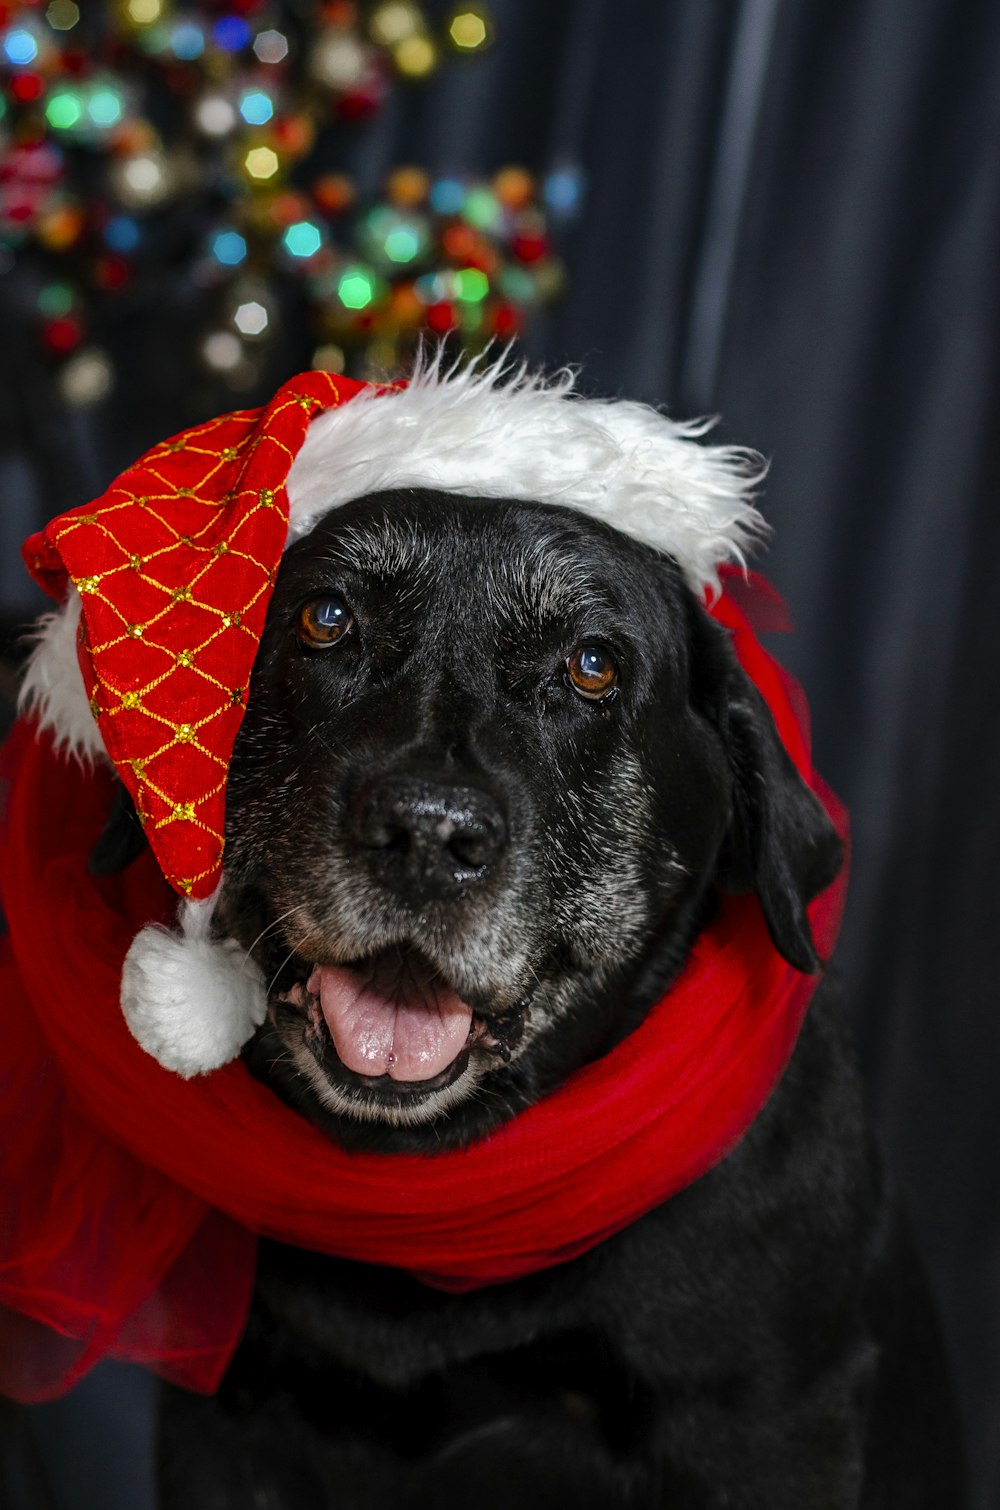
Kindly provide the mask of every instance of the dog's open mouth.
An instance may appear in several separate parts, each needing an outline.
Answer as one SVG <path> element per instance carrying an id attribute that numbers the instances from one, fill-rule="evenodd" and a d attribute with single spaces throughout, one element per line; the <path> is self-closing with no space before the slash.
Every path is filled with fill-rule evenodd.
<path id="1" fill-rule="evenodd" d="M 400 1095 L 427 1093 L 448 1086 L 464 1072 L 472 1048 L 478 1046 L 508 1060 L 524 1029 L 529 1003 L 525 999 L 512 1011 L 487 1016 L 477 1013 L 415 948 L 400 945 L 352 964 L 313 964 L 306 979 L 278 998 L 301 1010 L 306 1018 L 305 1040 L 327 1071 L 351 1086 Z"/>
<path id="2" fill-rule="evenodd" d="M 315 998 L 342 1065 L 358 1074 L 370 1077 L 386 1075 L 396 1082 L 425 1082 L 435 1078 L 451 1066 L 466 1047 L 473 1028 L 473 1010 L 413 951 L 392 950 L 351 969 L 335 965 L 315 966 L 306 984 L 306 994 Z"/>

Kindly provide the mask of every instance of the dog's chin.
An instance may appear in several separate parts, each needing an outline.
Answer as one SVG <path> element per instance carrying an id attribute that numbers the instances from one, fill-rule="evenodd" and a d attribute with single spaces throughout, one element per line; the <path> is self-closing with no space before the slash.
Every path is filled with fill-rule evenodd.
<path id="1" fill-rule="evenodd" d="M 297 962 L 292 983 L 273 996 L 259 1046 L 247 1056 L 251 1069 L 261 1071 L 270 1057 L 270 1081 L 277 1066 L 268 1046 L 280 1042 L 285 1074 L 278 1076 L 286 1095 L 301 1111 L 320 1110 L 340 1124 L 342 1142 L 345 1128 L 420 1129 L 448 1116 L 459 1104 L 476 1095 L 486 1075 L 519 1056 L 532 1003 L 527 995 L 511 1005 L 490 1002 L 489 993 L 477 993 L 476 1005 L 466 1001 L 438 969 L 416 948 L 405 943 L 349 963 Z"/>

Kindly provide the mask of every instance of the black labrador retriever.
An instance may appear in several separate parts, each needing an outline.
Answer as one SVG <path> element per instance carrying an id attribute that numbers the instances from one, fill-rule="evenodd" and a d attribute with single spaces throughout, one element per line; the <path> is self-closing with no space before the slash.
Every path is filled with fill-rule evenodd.
<path id="1" fill-rule="evenodd" d="M 407 490 L 369 496 L 334 512 L 284 554 L 229 778 L 224 929 L 253 950 L 272 984 L 268 1020 L 244 1052 L 251 1070 L 346 1149 L 434 1152 L 481 1138 L 620 1041 L 669 986 L 725 888 L 756 891 L 777 949 L 802 972 L 820 968 L 803 908 L 840 866 L 840 841 L 785 754 L 763 701 L 671 559 L 569 509 Z M 263 1242 L 250 1325 L 217 1397 L 205 1400 L 166 1387 L 159 1436 L 163 1510 L 373 1510 L 377 1507 L 669 1507 L 678 1510 L 959 1510 L 963 1471 L 938 1336 L 904 1220 L 879 1160 L 834 986 L 828 979 L 818 988 L 785 1078 L 738 1147 L 704 1177 L 593 1251 L 543 1273 L 464 1294 L 439 1293 L 405 1274 Z M 413 1002 L 432 1003 L 433 1030 L 383 1031 L 391 1007 L 404 1023 Z"/>

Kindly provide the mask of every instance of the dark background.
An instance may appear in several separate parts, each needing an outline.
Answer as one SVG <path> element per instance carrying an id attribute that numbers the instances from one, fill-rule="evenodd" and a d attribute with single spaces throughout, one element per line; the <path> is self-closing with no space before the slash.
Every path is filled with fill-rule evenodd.
<path id="1" fill-rule="evenodd" d="M 476 67 L 444 70 L 428 88 L 400 92 L 348 147 L 349 167 L 372 189 L 396 162 L 418 162 L 433 172 L 491 172 L 507 163 L 581 165 L 589 181 L 584 211 L 565 244 L 570 286 L 562 304 L 535 324 L 526 345 L 536 359 L 582 363 L 585 389 L 666 404 L 674 414 L 720 413 L 717 438 L 755 445 L 772 460 L 762 506 L 776 534 L 762 565 L 788 601 L 798 632 L 778 649 L 810 694 L 817 764 L 854 814 L 854 878 L 839 960 L 885 1147 L 906 1191 L 941 1307 L 963 1404 L 982 1510 L 1000 1504 L 1000 1114 L 996 1089 L 1000 1044 L 993 924 L 1000 831 L 1000 649 L 991 594 L 999 543 L 997 430 L 1000 237 L 1000 5 L 954 0 L 493 0 L 499 41 Z M 126 378 L 100 410 L 63 410 L 22 322 L 15 278 L 0 279 L 7 335 L 0 358 L 0 614 L 7 628 L 36 611 L 15 552 L 20 539 L 48 517 L 95 494 L 143 448 L 198 416 L 173 379 L 187 298 L 181 269 L 113 337 Z M 131 1370 L 104 1369 L 68 1401 L 34 1412 L 33 1431 L 48 1444 L 61 1507 L 143 1510 L 149 1385 Z M 310 347 L 290 327 L 268 387 L 309 361 Z"/>

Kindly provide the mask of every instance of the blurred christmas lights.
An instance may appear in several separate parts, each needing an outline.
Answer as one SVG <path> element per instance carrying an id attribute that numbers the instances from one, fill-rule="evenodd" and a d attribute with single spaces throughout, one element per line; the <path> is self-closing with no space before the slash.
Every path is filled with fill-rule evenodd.
<path id="1" fill-rule="evenodd" d="M 61 367 L 59 390 L 67 403 L 98 403 L 115 385 L 111 357 L 91 340 L 126 289 L 133 300 L 185 257 L 206 312 L 196 353 L 206 374 L 224 386 L 247 387 L 257 380 L 284 298 L 293 294 L 314 330 L 316 365 L 365 374 L 402 367 L 423 334 L 447 335 L 471 348 L 518 333 L 534 309 L 559 293 L 565 275 L 552 247 L 552 226 L 578 212 L 584 187 L 576 169 L 561 166 L 539 182 L 521 167 L 506 167 L 487 181 L 438 176 L 407 164 L 392 171 L 378 200 L 361 203 L 350 177 L 313 164 L 313 149 L 339 122 L 359 122 L 379 108 L 396 78 L 419 83 L 448 56 L 479 55 L 494 41 L 494 25 L 486 5 L 456 4 L 436 23 L 416 0 L 322 0 L 294 6 L 235 0 L 167 4 L 167 0 L 108 0 L 93 7 L 53 0 L 49 3 L 0 4 L 0 271 L 32 258 L 46 258 L 38 305 L 40 347 Z M 173 234 L 160 235 L 174 205 Z"/>

